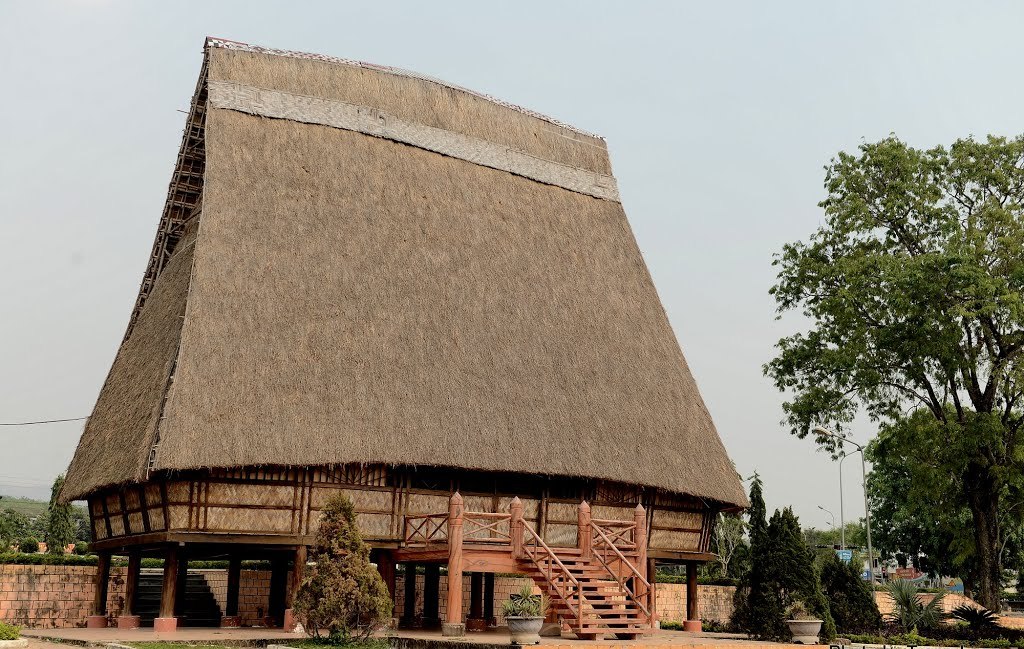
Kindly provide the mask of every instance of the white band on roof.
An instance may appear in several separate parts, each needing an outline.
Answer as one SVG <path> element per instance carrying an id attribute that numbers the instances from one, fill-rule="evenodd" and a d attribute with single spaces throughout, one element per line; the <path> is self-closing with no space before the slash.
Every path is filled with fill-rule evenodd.
<path id="1" fill-rule="evenodd" d="M 509 147 L 459 133 L 403 120 L 376 109 L 335 100 L 306 96 L 223 81 L 209 80 L 208 85 L 208 102 L 211 107 L 232 110 L 259 116 L 327 126 L 357 132 L 398 142 L 559 187 L 578 193 L 610 201 L 620 202 L 615 177 L 541 158 Z"/>

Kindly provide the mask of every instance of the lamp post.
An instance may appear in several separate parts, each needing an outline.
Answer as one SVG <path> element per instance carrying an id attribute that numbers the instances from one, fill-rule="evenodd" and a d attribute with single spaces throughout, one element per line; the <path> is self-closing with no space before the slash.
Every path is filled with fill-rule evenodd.
<path id="1" fill-rule="evenodd" d="M 832 521 L 831 525 L 834 530 L 835 528 L 835 515 L 829 510 L 818 504 L 817 508 L 822 511 L 827 513 L 831 516 L 832 520 Z"/>
<path id="2" fill-rule="evenodd" d="M 864 494 L 864 499 L 866 522 L 866 536 L 868 555 L 868 568 L 869 582 L 874 586 L 874 581 L 873 554 L 871 540 L 871 526 L 870 511 L 866 487 L 866 461 L 864 455 L 864 447 L 853 441 L 839 435 L 821 426 L 817 426 L 812 430 L 817 434 L 835 439 L 843 443 L 848 443 L 854 446 L 861 455 L 862 462 L 862 486 Z"/>
<path id="3" fill-rule="evenodd" d="M 846 456 L 845 451 L 840 458 L 839 463 L 839 475 L 840 503 L 841 549 L 845 551 L 845 526 L 844 505 L 843 482 L 843 462 Z"/>

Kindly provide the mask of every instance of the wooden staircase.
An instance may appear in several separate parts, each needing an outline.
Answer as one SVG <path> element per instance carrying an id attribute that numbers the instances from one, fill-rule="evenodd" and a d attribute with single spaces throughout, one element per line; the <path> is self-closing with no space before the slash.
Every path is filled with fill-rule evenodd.
<path id="1" fill-rule="evenodd" d="M 451 590 L 451 584 L 461 584 L 462 567 L 480 571 L 482 566 L 494 566 L 493 571 L 504 571 L 509 559 L 517 572 L 528 575 L 548 598 L 551 612 L 580 639 L 597 639 L 612 635 L 624 640 L 652 631 L 653 607 L 653 590 L 646 577 L 646 513 L 641 506 L 636 507 L 634 521 L 592 520 L 587 502 L 579 504 L 578 547 L 550 547 L 523 518 L 523 505 L 517 497 L 512 501 L 509 513 L 463 512 L 461 495 L 453 495 L 449 513 L 406 517 L 405 545 L 438 553 L 438 544 L 446 544 L 449 570 L 449 613 L 456 601 L 461 605 L 461 589 Z"/>

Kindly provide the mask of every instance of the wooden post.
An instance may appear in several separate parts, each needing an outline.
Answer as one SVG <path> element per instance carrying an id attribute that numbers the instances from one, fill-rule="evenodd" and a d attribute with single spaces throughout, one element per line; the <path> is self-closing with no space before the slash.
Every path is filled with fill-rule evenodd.
<path id="1" fill-rule="evenodd" d="M 524 531 L 524 520 L 523 516 L 524 508 L 523 504 L 518 496 L 513 498 L 510 505 L 510 533 L 513 558 L 521 558 L 523 555 Z"/>
<path id="2" fill-rule="evenodd" d="M 241 626 L 241 618 L 238 613 L 239 608 L 241 559 L 237 554 L 230 554 L 227 576 L 227 589 L 225 607 L 225 613 L 221 620 L 221 628 L 236 628 Z"/>
<path id="3" fill-rule="evenodd" d="M 653 558 L 648 558 L 647 563 L 647 578 L 651 585 L 650 598 L 651 623 L 652 627 L 660 618 L 657 612 L 657 585 L 656 578 L 657 574 L 656 567 L 656 560 Z"/>
<path id="4" fill-rule="evenodd" d="M 482 631 L 486 630 L 487 624 L 484 614 L 483 607 L 484 573 L 478 572 L 472 572 L 470 575 L 470 611 L 466 623 L 467 631 Z"/>
<path id="5" fill-rule="evenodd" d="M 417 597 L 417 586 L 416 579 L 417 567 L 415 563 L 404 563 L 404 593 L 403 614 L 400 622 L 403 627 L 410 628 L 415 626 L 416 601 Z"/>
<path id="6" fill-rule="evenodd" d="M 179 554 L 177 577 L 176 598 L 174 608 L 174 616 L 178 618 L 183 618 L 186 598 L 188 574 L 188 560 L 186 555 L 184 549 L 180 549 Z"/>
<path id="7" fill-rule="evenodd" d="M 137 552 L 129 553 L 125 587 L 124 606 L 121 614 L 117 619 L 117 628 L 122 629 L 134 629 L 140 627 L 140 617 L 134 614 L 137 596 L 137 590 L 141 566 L 141 555 Z"/>
<path id="8" fill-rule="evenodd" d="M 638 504 L 634 510 L 634 542 L 637 552 L 636 566 L 642 577 L 649 581 L 654 577 L 648 573 L 647 558 L 647 527 L 646 512 L 642 504 Z M 648 610 L 651 611 L 648 621 L 653 626 L 653 608 L 652 589 L 647 589 L 643 596 L 646 600 Z"/>
<path id="9" fill-rule="evenodd" d="M 462 546 L 463 536 L 463 499 L 457 491 L 451 498 L 450 502 L 448 522 L 448 533 L 449 555 L 448 559 L 447 600 L 446 623 L 442 625 L 442 636 L 463 636 L 465 632 L 465 626 L 462 620 L 462 596 L 463 556 Z"/>
<path id="10" fill-rule="evenodd" d="M 154 632 L 174 632 L 177 627 L 177 620 L 175 616 L 175 609 L 179 579 L 180 557 L 179 546 L 175 544 L 168 547 L 165 554 L 164 562 L 161 599 L 159 615 L 154 621 Z"/>
<path id="11" fill-rule="evenodd" d="M 441 623 L 439 608 L 440 565 L 435 563 L 431 563 L 424 566 L 424 582 L 423 611 L 422 616 L 424 628 L 438 628 Z"/>
<path id="12" fill-rule="evenodd" d="M 698 612 L 698 596 L 697 592 L 698 588 L 697 577 L 697 563 L 691 561 L 686 564 L 687 570 L 687 589 L 686 612 L 687 618 L 684 624 L 684 630 L 687 631 L 697 633 L 701 632 L 702 627 Z"/>
<path id="13" fill-rule="evenodd" d="M 591 525 L 591 509 L 589 505 L 586 501 L 582 501 L 578 507 L 578 548 L 580 549 L 581 559 L 588 561 L 592 558 L 592 545 L 593 537 Z"/>
<path id="14" fill-rule="evenodd" d="M 287 596 L 288 568 L 286 558 L 279 555 L 271 557 L 271 576 L 267 615 L 264 624 L 269 627 L 278 625 L 283 623 Z"/>
<path id="15" fill-rule="evenodd" d="M 285 599 L 285 610 L 283 624 L 283 629 L 290 632 L 296 628 L 297 624 L 293 609 L 294 600 L 303 579 L 307 560 L 307 546 L 301 545 L 295 549 L 292 568 L 289 574 Z"/>
<path id="16" fill-rule="evenodd" d="M 88 616 L 86 622 L 87 628 L 105 628 L 107 624 L 107 601 L 111 554 L 107 552 L 99 552 L 97 559 L 97 571 L 94 584 L 94 594 L 92 610 L 92 615 Z"/>
<path id="17" fill-rule="evenodd" d="M 495 577 L 494 573 L 489 572 L 484 574 L 483 615 L 486 621 L 487 627 L 494 627 L 498 624 L 494 611 L 494 599 Z"/>

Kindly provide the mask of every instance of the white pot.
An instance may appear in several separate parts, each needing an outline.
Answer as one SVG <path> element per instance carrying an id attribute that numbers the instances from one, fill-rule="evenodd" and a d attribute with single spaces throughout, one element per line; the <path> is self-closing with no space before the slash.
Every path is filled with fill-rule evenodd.
<path id="1" fill-rule="evenodd" d="M 539 644 L 541 640 L 539 633 L 543 625 L 544 617 L 506 617 L 506 621 L 510 632 L 512 644 L 527 645 Z"/>
<path id="2" fill-rule="evenodd" d="M 813 619 L 803 619 L 799 620 L 787 620 L 786 622 L 792 634 L 795 643 L 804 644 L 819 644 L 819 632 L 824 621 Z"/>

